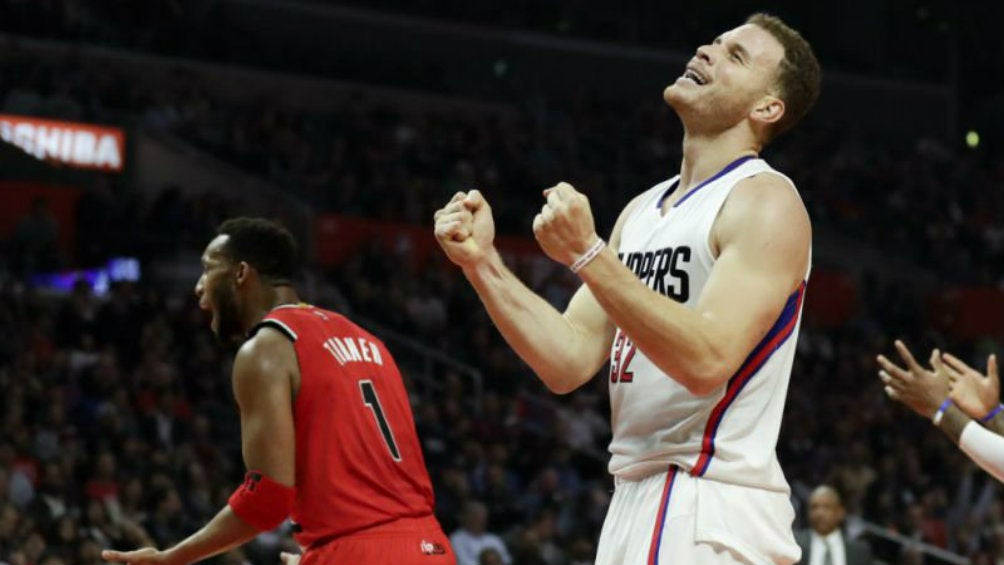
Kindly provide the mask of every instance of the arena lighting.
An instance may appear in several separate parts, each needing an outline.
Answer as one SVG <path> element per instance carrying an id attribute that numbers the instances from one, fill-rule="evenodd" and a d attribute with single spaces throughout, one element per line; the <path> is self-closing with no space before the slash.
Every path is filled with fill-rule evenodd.
<path id="1" fill-rule="evenodd" d="M 114 127 L 12 115 L 0 114 L 0 140 L 11 144 L 40 160 L 54 162 L 71 167 L 116 172 L 123 170 L 125 151 L 125 135 L 123 130 Z"/>
<path id="2" fill-rule="evenodd" d="M 141 273 L 139 260 L 132 257 L 119 257 L 110 259 L 104 266 L 90 269 L 66 271 L 51 273 L 36 274 L 31 277 L 31 283 L 33 287 L 60 293 L 67 293 L 72 291 L 74 284 L 79 280 L 84 280 L 88 282 L 96 295 L 104 295 L 109 291 L 111 283 L 121 281 L 136 282 L 140 280 Z"/>
<path id="3" fill-rule="evenodd" d="M 969 130 L 966 134 L 965 139 L 966 145 L 971 149 L 976 149 L 980 142 L 980 138 L 979 133 L 974 130 Z"/>

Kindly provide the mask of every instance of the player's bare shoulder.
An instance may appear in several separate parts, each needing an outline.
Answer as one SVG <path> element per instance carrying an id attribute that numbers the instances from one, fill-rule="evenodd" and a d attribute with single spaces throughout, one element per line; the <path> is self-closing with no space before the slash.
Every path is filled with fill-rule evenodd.
<path id="1" fill-rule="evenodd" d="M 804 204 L 798 192 L 790 181 L 779 174 L 771 172 L 762 172 L 739 181 L 728 196 L 715 222 L 712 243 L 712 248 L 717 255 L 722 244 L 738 238 L 757 236 L 781 245 L 781 251 L 792 252 L 800 250 L 808 251 L 811 244 L 811 222 Z"/>
<path id="2" fill-rule="evenodd" d="M 299 372 L 295 348 L 289 337 L 277 328 L 263 325 L 247 340 L 242 345 L 234 358 L 233 377 L 235 390 L 246 385 L 268 388 L 284 381 L 276 377 L 282 375 L 286 377 L 285 383 L 292 384 L 294 392 L 298 387 Z"/>

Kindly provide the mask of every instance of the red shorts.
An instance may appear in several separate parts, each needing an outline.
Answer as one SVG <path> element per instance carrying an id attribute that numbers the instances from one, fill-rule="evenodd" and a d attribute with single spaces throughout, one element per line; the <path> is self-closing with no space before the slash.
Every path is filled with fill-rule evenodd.
<path id="1" fill-rule="evenodd" d="M 431 517 L 416 519 L 402 519 L 357 533 L 318 543 L 307 550 L 300 561 L 300 565 L 455 565 L 456 561 L 448 539 L 435 518 Z"/>

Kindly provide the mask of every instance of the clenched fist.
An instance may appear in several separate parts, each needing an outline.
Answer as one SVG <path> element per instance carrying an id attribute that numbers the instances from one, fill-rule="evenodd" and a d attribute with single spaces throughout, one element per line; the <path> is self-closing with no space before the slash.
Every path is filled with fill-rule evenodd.
<path id="1" fill-rule="evenodd" d="M 435 212 L 435 237 L 450 260 L 462 268 L 473 266 L 486 258 L 493 250 L 495 227 L 490 206 L 478 190 L 456 193 L 447 205 Z"/>
<path id="2" fill-rule="evenodd" d="M 599 239 L 595 229 L 595 225 L 588 198 L 569 184 L 562 182 L 557 185 L 544 191 L 546 202 L 533 222 L 533 232 L 543 251 L 552 259 L 567 266 L 571 265 L 588 250 Z"/>

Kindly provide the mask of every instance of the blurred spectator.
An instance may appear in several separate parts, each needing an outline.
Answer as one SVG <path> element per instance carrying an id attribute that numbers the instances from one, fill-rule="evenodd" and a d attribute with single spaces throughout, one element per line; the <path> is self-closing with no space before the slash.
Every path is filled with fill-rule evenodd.
<path id="1" fill-rule="evenodd" d="M 528 529 L 533 532 L 537 551 L 543 561 L 548 565 L 560 565 L 564 563 L 566 558 L 565 553 L 561 546 L 557 533 L 557 519 L 554 511 L 549 508 L 541 510 Z"/>
<path id="2" fill-rule="evenodd" d="M 57 315 L 55 323 L 57 328 L 56 343 L 57 347 L 76 349 L 87 349 L 86 342 L 93 343 L 96 319 L 99 305 L 94 296 L 91 284 L 85 279 L 80 278 L 74 282 L 71 294 Z"/>
<path id="3" fill-rule="evenodd" d="M 70 512 L 74 512 L 67 497 L 68 491 L 63 469 L 58 463 L 48 463 L 43 466 L 37 495 L 33 501 L 26 510 L 29 516 L 39 524 L 50 524 Z"/>
<path id="4" fill-rule="evenodd" d="M 576 450 L 589 451 L 597 449 L 600 438 L 605 438 L 611 433 L 609 420 L 601 417 L 596 407 L 597 399 L 587 391 L 578 391 L 571 395 L 571 402 L 569 406 L 563 406 L 559 413 L 559 420 L 563 428 L 559 435 L 565 438 L 569 446 Z"/>
<path id="5" fill-rule="evenodd" d="M 450 535 L 450 541 L 457 558 L 458 565 L 478 565 L 483 551 L 490 549 L 496 551 L 503 564 L 508 565 L 513 561 L 505 544 L 499 536 L 487 531 L 488 511 L 484 504 L 473 499 L 465 504 L 461 518 L 461 527 Z"/>
<path id="6" fill-rule="evenodd" d="M 595 549 L 594 543 L 588 539 L 584 538 L 579 538 L 572 541 L 569 547 L 569 558 L 568 565 L 593 565 L 594 561 Z"/>
<path id="7" fill-rule="evenodd" d="M 173 486 L 166 484 L 157 488 L 149 502 L 152 510 L 143 527 L 148 531 L 158 546 L 172 546 L 186 537 L 193 529 L 185 518 L 180 496 Z"/>
<path id="8" fill-rule="evenodd" d="M 504 565 L 501 555 L 495 548 L 486 548 L 481 550 L 481 551 L 478 557 L 477 565 Z"/>
<path id="9" fill-rule="evenodd" d="M 809 499 L 809 514 L 810 528 L 796 532 L 796 540 L 802 550 L 802 557 L 799 563 L 805 565 L 871 565 L 873 561 L 871 549 L 866 542 L 849 538 L 842 530 L 845 514 L 845 510 L 839 494 L 831 486 L 816 487 Z"/>

